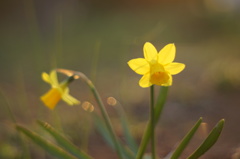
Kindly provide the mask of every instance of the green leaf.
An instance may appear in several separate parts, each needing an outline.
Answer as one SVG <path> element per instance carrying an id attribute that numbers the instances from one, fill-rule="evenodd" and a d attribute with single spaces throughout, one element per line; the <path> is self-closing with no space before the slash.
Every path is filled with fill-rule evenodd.
<path id="1" fill-rule="evenodd" d="M 171 159 L 178 159 L 178 158 L 182 153 L 183 151 L 186 147 L 194 135 L 201 124 L 202 122 L 202 118 L 200 118 L 192 128 L 183 139 L 178 146 L 171 157 Z"/>
<path id="2" fill-rule="evenodd" d="M 221 133 L 224 126 L 225 120 L 223 119 L 218 122 L 218 123 L 212 130 L 208 136 L 204 141 L 195 151 L 195 152 L 188 157 L 188 159 L 194 159 L 198 158 L 204 154 L 206 152 L 215 144 L 219 137 Z"/>
<path id="3" fill-rule="evenodd" d="M 38 124 L 51 134 L 55 139 L 60 146 L 75 156 L 79 158 L 86 159 L 92 159 L 92 157 L 91 157 L 82 151 L 71 142 L 65 137 L 56 130 L 51 126 L 47 123 L 42 121 L 38 121 Z"/>
<path id="4" fill-rule="evenodd" d="M 161 87 L 154 110 L 154 115 L 155 127 L 161 115 L 164 105 L 166 101 L 168 90 L 169 87 Z M 144 153 L 150 138 L 151 134 L 151 124 L 149 121 L 146 127 L 142 138 L 141 143 L 138 150 L 137 154 L 136 159 L 142 159 Z"/>
<path id="5" fill-rule="evenodd" d="M 34 132 L 33 132 L 26 128 L 22 126 L 18 125 L 17 124 L 16 129 L 21 132 L 27 136 L 34 142 L 44 149 L 46 151 L 54 156 L 59 158 L 60 159 L 78 159 L 74 156 L 73 156 L 61 148 L 53 144 L 40 136 Z"/>
<path id="6" fill-rule="evenodd" d="M 114 148 L 114 143 L 107 128 L 105 123 L 103 121 L 96 113 L 93 112 L 91 113 L 94 121 L 94 123 L 97 129 L 109 145 L 113 148 Z"/>
<path id="7" fill-rule="evenodd" d="M 164 105 L 166 101 L 169 87 L 164 87 L 162 86 L 159 93 L 155 106 L 154 110 L 154 114 L 155 120 L 154 118 L 155 124 L 156 125 L 159 120 L 160 117 L 162 113 L 164 106 Z"/>
<path id="8" fill-rule="evenodd" d="M 105 140 L 113 149 L 115 148 L 114 145 L 112 138 L 111 139 L 110 134 L 107 128 L 105 123 L 104 122 L 97 114 L 93 112 L 94 113 L 91 113 L 94 120 L 94 123 L 98 130 Z M 119 142 L 119 145 L 120 151 L 125 157 L 126 158 L 130 159 L 134 158 L 134 156 L 132 152 L 128 147 L 124 147 L 122 144 L 122 143 Z"/>
<path id="9" fill-rule="evenodd" d="M 138 147 L 137 144 L 130 131 L 128 121 L 126 120 L 127 118 L 123 109 L 121 106 L 122 105 L 117 105 L 113 107 L 115 108 L 117 112 L 120 117 L 121 124 L 123 129 L 124 136 L 126 140 L 126 142 L 129 146 L 129 147 L 134 153 L 138 153 L 137 152 Z"/>

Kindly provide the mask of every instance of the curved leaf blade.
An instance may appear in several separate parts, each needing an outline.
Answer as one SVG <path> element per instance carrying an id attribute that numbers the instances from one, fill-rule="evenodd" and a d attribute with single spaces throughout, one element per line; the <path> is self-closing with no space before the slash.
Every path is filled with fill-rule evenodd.
<path id="1" fill-rule="evenodd" d="M 136 155 L 138 147 L 138 146 L 133 136 L 130 131 L 129 127 L 129 123 L 128 123 L 126 114 L 122 106 L 120 104 L 115 106 L 114 107 L 120 118 L 120 120 L 123 131 L 124 136 L 126 140 L 127 145 L 129 145 L 130 150 L 132 150 Z"/>
<path id="2" fill-rule="evenodd" d="M 178 158 L 182 153 L 192 138 L 201 124 L 202 122 L 202 116 L 195 124 L 192 128 L 186 135 L 180 143 L 176 149 L 171 157 L 171 159 L 178 159 Z"/>
<path id="3" fill-rule="evenodd" d="M 44 149 L 46 151 L 52 155 L 58 157 L 60 159 L 78 159 L 74 156 L 73 156 L 61 148 L 57 146 L 46 140 L 39 135 L 22 126 L 18 125 L 17 124 L 16 129 L 24 134 L 28 137 L 34 142 Z"/>
<path id="4" fill-rule="evenodd" d="M 52 126 L 45 122 L 39 120 L 37 121 L 39 125 L 52 135 L 60 146 L 75 156 L 79 158 L 86 159 L 92 159 L 92 157 L 91 157 L 82 151 L 72 143 L 65 137 L 61 134 L 55 129 Z"/>
<path id="5" fill-rule="evenodd" d="M 188 158 L 189 159 L 194 159 L 198 158 L 204 154 L 206 152 L 215 144 L 219 137 L 221 133 L 224 126 L 225 120 L 223 119 L 221 120 L 217 123 L 217 124 L 212 130 L 208 136 L 204 141 Z"/>
<path id="6" fill-rule="evenodd" d="M 114 144 L 112 138 L 111 139 L 110 134 L 107 128 L 106 129 L 106 124 L 104 122 L 96 113 L 92 113 L 92 118 L 93 116 L 94 123 L 97 129 L 102 136 L 109 145 L 110 146 L 114 149 Z M 133 153 L 129 148 L 125 146 L 120 142 L 118 143 L 120 143 L 119 147 L 121 152 L 123 155 L 124 156 L 129 159 L 133 159 L 134 158 L 134 154 Z"/>

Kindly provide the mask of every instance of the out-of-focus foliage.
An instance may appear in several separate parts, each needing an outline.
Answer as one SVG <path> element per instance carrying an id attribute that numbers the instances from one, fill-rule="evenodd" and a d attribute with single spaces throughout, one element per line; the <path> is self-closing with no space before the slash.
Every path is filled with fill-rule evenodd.
<path id="1" fill-rule="evenodd" d="M 191 127 L 192 121 L 196 120 L 195 116 L 211 116 L 208 120 L 209 125 L 213 126 L 220 118 L 225 118 L 227 124 L 218 145 L 206 154 L 208 158 L 221 157 L 229 158 L 233 150 L 238 148 L 240 140 L 239 134 L 240 130 L 235 124 L 239 122 L 240 100 L 238 68 L 240 60 L 239 50 L 240 24 L 239 2 L 235 0 L 211 0 L 193 1 L 187 0 L 181 1 L 159 1 L 155 0 L 145 1 L 112 1 L 108 0 L 100 1 L 93 0 L 89 1 L 83 1 L 73 0 L 69 1 L 29 0 L 1 0 L 0 5 L 0 87 L 1 91 L 0 100 L 0 144 L 2 149 L 9 149 L 13 152 L 11 155 L 19 156 L 18 148 L 23 146 L 20 141 L 15 135 L 10 125 L 11 116 L 6 105 L 10 106 L 12 112 L 18 122 L 22 122 L 33 127 L 32 122 L 37 118 L 44 119 L 66 133 L 77 143 L 86 143 L 80 146 L 89 148 L 96 156 L 100 153 L 94 146 L 103 146 L 102 141 L 98 139 L 96 132 L 92 132 L 89 145 L 87 135 L 79 136 L 78 131 L 87 133 L 91 128 L 91 121 L 87 121 L 88 127 L 85 121 L 78 118 L 88 118 L 81 107 L 74 107 L 67 110 L 63 102 L 58 104 L 62 105 L 57 109 L 58 115 L 52 114 L 43 106 L 38 97 L 49 88 L 41 80 L 40 74 L 53 68 L 60 67 L 83 71 L 92 78 L 105 100 L 111 95 L 121 102 L 131 117 L 130 121 L 132 130 L 135 136 L 142 134 L 142 128 L 146 123 L 146 91 L 141 89 L 138 85 L 128 85 L 138 80 L 138 76 L 133 74 L 126 64 L 129 59 L 135 58 L 141 51 L 141 47 L 146 40 L 161 48 L 168 43 L 176 43 L 178 56 L 176 60 L 185 63 L 187 67 L 182 74 L 178 75 L 176 81 L 171 89 L 168 103 L 161 124 L 162 128 L 156 131 L 163 131 L 165 136 L 159 137 L 159 144 L 163 145 L 165 138 L 171 138 L 166 147 L 159 153 L 164 155 L 170 152 L 169 148 L 185 135 L 182 131 L 176 136 L 165 130 L 180 131 L 180 127 L 176 126 L 176 121 L 182 121 L 187 130 Z M 81 82 L 75 84 L 70 88 L 74 97 L 88 101 L 93 99 Z M 32 156 L 42 158 L 47 155 L 36 147 L 31 146 Z M 0 157 L 10 155 L 6 150 Z M 92 144 L 92 140 L 99 141 L 98 144 Z M 118 129 L 119 134 L 123 133 Z M 173 115 L 173 111 L 178 113 Z"/>

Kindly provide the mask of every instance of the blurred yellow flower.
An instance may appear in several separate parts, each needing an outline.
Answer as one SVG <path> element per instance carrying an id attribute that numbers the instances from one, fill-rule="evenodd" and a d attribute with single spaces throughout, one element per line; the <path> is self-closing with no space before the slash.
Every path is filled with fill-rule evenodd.
<path id="1" fill-rule="evenodd" d="M 156 85 L 165 86 L 171 86 L 172 84 L 172 75 L 178 74 L 179 73 L 185 68 L 185 64 L 173 62 L 175 55 L 176 49 L 174 44 L 170 44 L 166 45 L 161 51 L 160 49 L 159 54 L 156 49 L 151 43 L 147 42 L 144 45 L 143 50 L 144 54 L 144 58 L 139 58 L 133 59 L 128 62 L 129 67 L 138 74 L 139 74 L 144 76 L 140 79 L 139 84 L 142 87 L 149 87 L 154 84 Z"/>
<path id="2" fill-rule="evenodd" d="M 55 71 L 51 71 L 50 74 L 45 73 L 42 73 L 42 79 L 46 82 L 50 84 L 52 88 L 46 93 L 42 96 L 41 95 L 41 99 L 46 106 L 51 109 L 54 109 L 56 105 L 61 99 L 70 105 L 80 104 L 80 102 L 69 94 L 69 88 L 67 87 L 69 83 L 73 80 L 74 80 L 73 76 L 71 76 L 66 80 L 62 82 L 59 84 L 56 71 L 54 70 Z"/>

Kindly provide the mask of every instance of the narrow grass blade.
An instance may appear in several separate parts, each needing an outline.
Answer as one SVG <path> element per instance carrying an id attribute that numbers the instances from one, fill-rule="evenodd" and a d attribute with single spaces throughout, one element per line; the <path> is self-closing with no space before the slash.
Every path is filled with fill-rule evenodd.
<path id="1" fill-rule="evenodd" d="M 51 126 L 47 123 L 42 121 L 38 121 L 38 124 L 42 127 L 53 136 L 59 145 L 66 150 L 75 156 L 79 158 L 86 159 L 92 159 L 92 157 L 91 157 L 82 151 L 77 147 L 61 134 Z"/>
<path id="2" fill-rule="evenodd" d="M 60 159 L 78 159 L 74 156 L 73 156 L 61 148 L 51 143 L 40 136 L 34 132 L 30 131 L 30 130 L 22 126 L 18 125 L 17 124 L 16 129 L 21 132 L 27 136 L 34 142 L 44 149 L 46 151 L 54 156 L 59 158 Z"/>
<path id="3" fill-rule="evenodd" d="M 126 140 L 127 145 L 129 145 L 129 147 L 136 155 L 138 147 L 137 144 L 130 131 L 129 126 L 126 115 L 122 107 L 120 106 L 122 105 L 117 105 L 113 107 L 115 108 L 117 112 L 120 117 L 121 124 L 123 129 L 124 136 Z"/>
<path id="4" fill-rule="evenodd" d="M 183 151 L 186 147 L 194 135 L 197 130 L 201 124 L 202 122 L 202 118 L 200 118 L 192 128 L 183 139 L 178 146 L 171 157 L 171 159 L 178 159 L 180 155 L 181 155 Z"/>
<path id="5" fill-rule="evenodd" d="M 196 159 L 203 155 L 206 152 L 215 144 L 219 137 L 221 133 L 224 126 L 225 120 L 223 119 L 218 122 L 218 123 L 212 130 L 208 136 L 204 141 L 197 149 L 195 152 L 188 157 L 188 159 Z"/>
<path id="6" fill-rule="evenodd" d="M 113 148 L 114 148 L 114 143 L 110 135 L 110 133 L 109 133 L 105 123 L 103 121 L 98 115 L 93 112 L 92 111 L 92 115 L 94 122 L 94 123 L 96 127 L 99 132 L 103 137 L 108 144 Z"/>
<path id="7" fill-rule="evenodd" d="M 109 146 L 111 146 L 114 150 L 115 146 L 114 148 L 114 143 L 107 128 L 105 123 L 104 122 L 97 114 L 93 113 L 92 112 L 92 116 L 94 120 L 94 123 L 98 130 L 105 140 Z M 132 159 L 134 158 L 134 154 L 133 153 L 128 147 L 124 147 L 119 141 L 119 145 L 120 151 L 125 157 L 125 158 Z"/>

